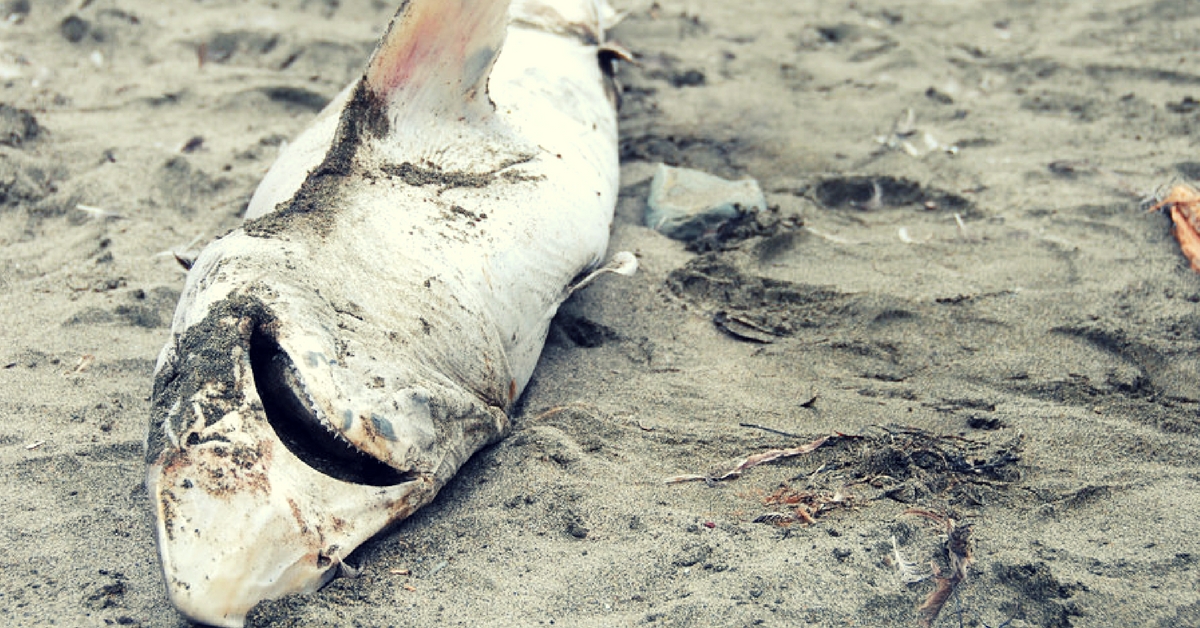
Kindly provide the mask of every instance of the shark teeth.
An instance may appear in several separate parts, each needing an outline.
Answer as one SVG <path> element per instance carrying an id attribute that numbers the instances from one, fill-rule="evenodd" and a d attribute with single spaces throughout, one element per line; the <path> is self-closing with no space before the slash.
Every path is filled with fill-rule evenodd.
<path id="1" fill-rule="evenodd" d="M 285 446 L 299 459 L 314 469 L 335 479 L 369 486 L 390 486 L 413 480 L 413 473 L 398 470 L 361 451 L 350 442 L 320 414 L 305 388 L 303 381 L 287 353 L 272 339 L 263 335 L 257 335 L 251 340 L 250 359 L 255 384 L 259 391 L 267 421 Z"/>

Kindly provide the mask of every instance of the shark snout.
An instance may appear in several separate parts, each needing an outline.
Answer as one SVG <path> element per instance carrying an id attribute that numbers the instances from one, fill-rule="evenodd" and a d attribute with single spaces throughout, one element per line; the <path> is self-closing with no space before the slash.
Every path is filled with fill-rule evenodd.
<path id="1" fill-rule="evenodd" d="M 189 453 L 191 464 L 151 471 L 150 483 L 157 488 L 159 515 L 158 536 L 161 561 L 169 596 L 181 613 L 196 621 L 217 626 L 241 626 L 247 613 L 260 601 L 292 593 L 315 591 L 334 575 L 334 566 L 325 546 L 318 521 L 313 521 L 305 506 L 287 495 L 286 488 L 277 481 L 265 481 L 261 491 L 237 490 L 226 493 L 198 483 L 198 475 L 229 471 L 227 460 L 212 448 Z M 270 474 L 277 475 L 284 470 L 276 469 Z"/>
<path id="2" fill-rule="evenodd" d="M 332 578 L 345 555 L 387 524 L 404 517 L 429 500 L 436 491 L 433 477 L 397 470 L 358 449 L 328 427 L 330 402 L 321 398 L 337 366 L 318 362 L 312 354 L 325 354 L 317 338 L 295 343 L 301 347 L 285 349 L 281 338 L 287 331 L 286 323 L 261 302 L 238 295 L 213 304 L 207 317 L 181 334 L 160 369 L 154 395 L 155 426 L 148 441 L 147 486 L 156 505 L 156 529 L 161 562 L 169 595 L 178 609 L 193 620 L 217 626 L 240 626 L 255 603 L 294 593 L 313 592 Z"/>

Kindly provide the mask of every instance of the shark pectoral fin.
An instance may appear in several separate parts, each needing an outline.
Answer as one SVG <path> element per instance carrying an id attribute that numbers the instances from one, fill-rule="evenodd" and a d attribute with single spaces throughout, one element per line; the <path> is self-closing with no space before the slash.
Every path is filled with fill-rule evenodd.
<path id="1" fill-rule="evenodd" d="M 493 0 L 410 0 L 402 5 L 369 62 L 364 78 L 365 85 L 378 97 L 386 101 L 393 118 L 407 111 L 440 111 L 455 119 L 468 113 L 485 114 L 493 109 L 486 93 L 488 77 L 506 37 L 509 2 Z"/>
<path id="2" fill-rule="evenodd" d="M 605 274 L 612 273 L 625 276 L 632 276 L 639 266 L 636 258 L 631 252 L 623 251 L 615 254 L 603 265 L 579 277 L 568 285 L 564 292 L 563 301 L 575 292 L 589 285 L 599 277 Z"/>

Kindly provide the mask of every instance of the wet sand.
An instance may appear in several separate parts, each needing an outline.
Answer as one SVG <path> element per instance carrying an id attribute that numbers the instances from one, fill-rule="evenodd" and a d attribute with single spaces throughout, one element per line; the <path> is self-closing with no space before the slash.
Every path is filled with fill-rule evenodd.
<path id="1" fill-rule="evenodd" d="M 921 570 L 949 575 L 943 525 L 926 515 L 950 516 L 972 552 L 969 575 L 934 625 L 1087 626 L 1200 626 L 1200 314 L 1200 280 L 1180 254 L 1165 215 L 1143 211 L 1165 184 L 1200 177 L 1199 7 L 1190 2 L 693 2 L 623 3 L 631 13 L 612 35 L 641 61 L 621 69 L 623 190 L 611 246 L 640 256 L 638 275 L 601 281 L 564 305 L 508 439 L 477 455 L 435 502 L 349 557 L 363 577 L 337 580 L 320 592 L 262 604 L 249 625 L 916 626 L 934 579 L 903 583 L 892 544 Z M 0 28 L 0 223 L 0 565 L 0 624 L 16 626 L 187 626 L 165 599 L 153 543 L 141 458 L 151 374 L 185 275 L 171 252 L 186 255 L 233 227 L 274 155 L 360 68 L 395 7 L 380 1 L 51 1 L 5 4 L 15 16 Z M 761 183 L 773 210 L 744 229 L 689 248 L 640 225 L 648 183 L 659 161 Z M 728 481 L 664 483 L 683 474 L 718 477 L 751 454 L 801 445 L 838 434 L 814 452 L 759 465 Z"/>

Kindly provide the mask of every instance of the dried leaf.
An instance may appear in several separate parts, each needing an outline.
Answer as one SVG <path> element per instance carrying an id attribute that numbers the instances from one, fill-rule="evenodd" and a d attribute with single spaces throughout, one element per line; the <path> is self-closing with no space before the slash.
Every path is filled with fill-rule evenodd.
<path id="1" fill-rule="evenodd" d="M 1188 185 L 1173 186 L 1167 196 L 1151 207 L 1150 211 L 1165 209 L 1169 210 L 1173 225 L 1173 233 L 1185 257 L 1189 260 L 1194 271 L 1200 272 L 1200 224 L 1200 192 Z"/>
<path id="2" fill-rule="evenodd" d="M 761 344 L 769 344 L 774 342 L 774 337 L 778 335 L 773 331 L 755 323 L 745 318 L 730 314 L 724 311 L 720 311 L 713 315 L 713 323 L 720 330 L 731 337 L 742 341 Z"/>
<path id="3" fill-rule="evenodd" d="M 946 534 L 945 548 L 947 561 L 951 569 L 950 577 L 942 577 L 935 572 L 934 577 L 936 584 L 935 588 L 918 609 L 920 617 L 919 623 L 924 628 L 931 627 L 938 615 L 959 584 L 966 581 L 968 574 L 968 567 L 973 559 L 970 552 L 970 526 L 959 526 L 952 516 L 918 508 L 907 509 L 904 514 L 910 514 L 928 519 L 944 527 Z"/>
<path id="4" fill-rule="evenodd" d="M 920 617 L 919 624 L 922 628 L 930 628 L 954 591 L 959 581 L 955 578 L 945 578 L 935 577 L 936 586 L 923 603 L 918 609 Z"/>

